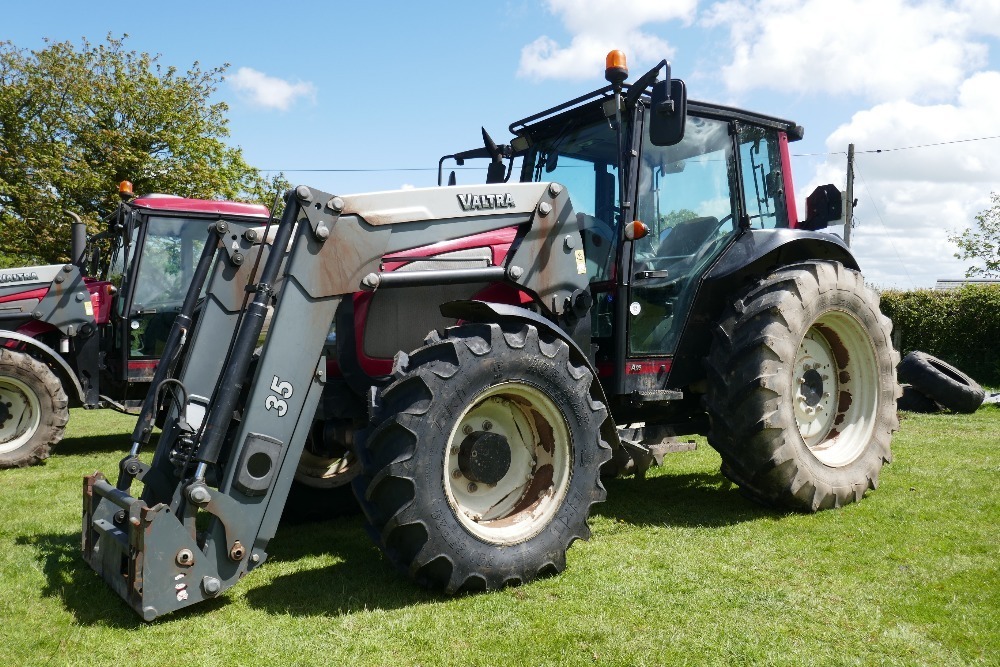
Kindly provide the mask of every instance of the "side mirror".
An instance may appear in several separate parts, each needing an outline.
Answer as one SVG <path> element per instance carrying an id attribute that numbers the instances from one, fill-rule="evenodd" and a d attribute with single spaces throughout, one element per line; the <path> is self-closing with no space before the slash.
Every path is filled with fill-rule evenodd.
<path id="1" fill-rule="evenodd" d="M 798 224 L 799 228 L 814 231 L 828 227 L 832 223 L 842 220 L 843 213 L 842 196 L 838 188 L 833 183 L 817 187 L 806 199 L 806 219 Z"/>
<path id="2" fill-rule="evenodd" d="M 649 125 L 649 134 L 650 142 L 656 146 L 670 146 L 679 143 L 684 136 L 687 109 L 686 86 L 683 80 L 677 79 L 654 82 L 651 93 L 651 103 Z"/>

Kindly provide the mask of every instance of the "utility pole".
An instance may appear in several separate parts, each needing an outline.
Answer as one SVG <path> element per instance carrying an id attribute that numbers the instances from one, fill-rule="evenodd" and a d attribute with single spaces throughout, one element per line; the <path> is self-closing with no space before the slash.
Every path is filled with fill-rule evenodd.
<path id="1" fill-rule="evenodd" d="M 849 248 L 853 219 L 853 208 L 854 198 L 853 194 L 854 184 L 854 155 L 855 147 L 852 142 L 848 147 L 847 170 L 847 179 L 845 204 L 844 242 Z"/>

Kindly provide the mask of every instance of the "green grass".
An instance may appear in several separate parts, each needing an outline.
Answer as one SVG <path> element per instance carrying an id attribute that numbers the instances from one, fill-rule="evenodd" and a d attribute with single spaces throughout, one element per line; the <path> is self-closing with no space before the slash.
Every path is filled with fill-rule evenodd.
<path id="1" fill-rule="evenodd" d="M 385 563 L 357 519 L 282 528 L 271 544 L 271 559 L 222 598 L 145 625 L 78 557 L 81 476 L 97 469 L 113 473 L 133 422 L 115 413 L 74 411 L 67 437 L 45 467 L 0 472 L 0 643 L 5 664 L 252 665 L 329 664 L 430 665 L 651 664 L 913 665 L 1000 663 L 1000 489 L 1000 408 L 988 405 L 974 415 L 907 416 L 894 442 L 895 461 L 883 471 L 881 487 L 859 504 L 810 516 L 776 513 L 745 501 L 718 473 L 719 457 L 708 447 L 672 456 L 645 481 L 613 480 L 607 502 L 594 508 L 592 540 L 570 549 L 568 570 L 560 576 L 497 593 L 448 598 L 419 589 Z"/>

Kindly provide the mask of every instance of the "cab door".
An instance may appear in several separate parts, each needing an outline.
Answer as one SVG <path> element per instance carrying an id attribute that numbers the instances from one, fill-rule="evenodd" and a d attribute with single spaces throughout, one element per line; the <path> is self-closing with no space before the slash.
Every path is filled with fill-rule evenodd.
<path id="1" fill-rule="evenodd" d="M 632 244 L 627 330 L 629 360 L 645 357 L 669 357 L 675 351 L 701 276 L 739 232 L 740 206 L 738 165 L 732 122 L 691 116 L 687 121 L 685 136 L 681 143 L 665 147 L 653 146 L 644 132 L 637 168 L 637 218 L 648 226 L 650 234 Z M 626 366 L 637 373 L 669 371 L 669 363 L 630 363 Z"/>

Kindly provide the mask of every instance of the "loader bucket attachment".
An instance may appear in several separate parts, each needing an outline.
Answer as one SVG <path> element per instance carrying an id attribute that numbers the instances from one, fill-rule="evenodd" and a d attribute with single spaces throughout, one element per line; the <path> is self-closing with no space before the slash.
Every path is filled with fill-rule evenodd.
<path id="1" fill-rule="evenodd" d="M 160 504 L 150 508 L 143 502 L 109 484 L 101 473 L 84 477 L 82 550 L 84 558 L 115 592 L 147 621 L 189 605 L 217 596 L 230 582 L 214 566 L 220 559 L 205 557 L 197 544 L 166 505 Z"/>

